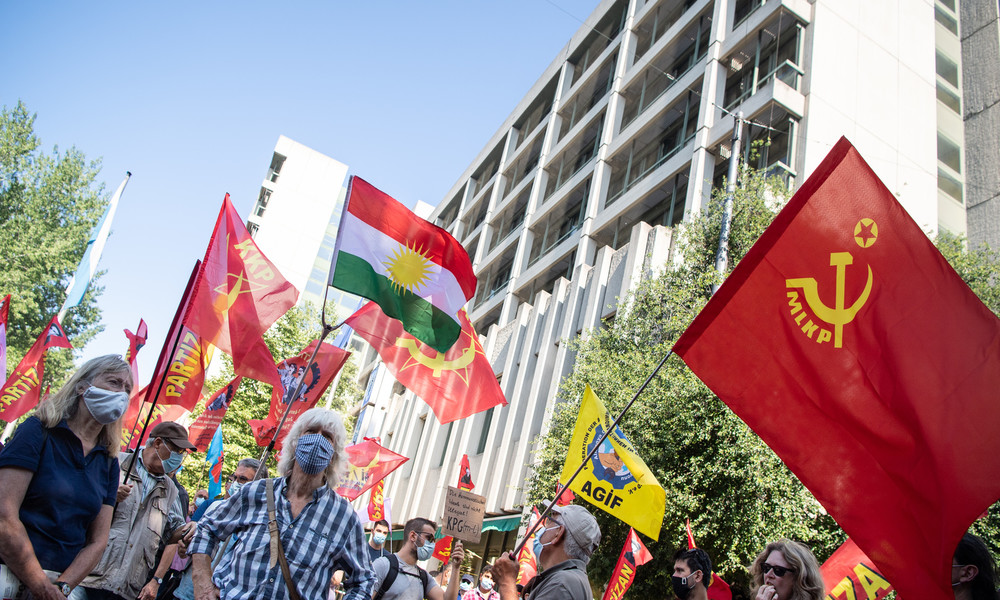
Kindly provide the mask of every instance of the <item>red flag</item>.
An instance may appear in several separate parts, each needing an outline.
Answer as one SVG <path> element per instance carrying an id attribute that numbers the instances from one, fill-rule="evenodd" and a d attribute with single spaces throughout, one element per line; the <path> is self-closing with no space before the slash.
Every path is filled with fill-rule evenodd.
<path id="1" fill-rule="evenodd" d="M 688 549 L 694 549 L 697 547 L 694 540 L 692 530 L 690 525 L 690 521 L 688 518 L 686 521 L 686 530 L 688 542 Z"/>
<path id="2" fill-rule="evenodd" d="M 524 542 L 517 558 L 519 569 L 517 579 L 517 583 L 525 587 L 529 581 L 537 575 L 537 560 L 533 550 L 533 541 L 537 533 L 537 528 L 527 538 Z M 537 508 L 533 507 L 533 519 L 536 520 L 540 517 Z"/>
<path id="3" fill-rule="evenodd" d="M 628 536 L 604 594 L 601 600 L 621 600 L 632 583 L 634 579 L 637 566 L 644 564 L 650 561 L 652 557 L 648 550 L 641 541 L 634 529 L 630 527 Z"/>
<path id="4" fill-rule="evenodd" d="M 452 536 L 446 536 L 436 541 L 432 557 L 436 558 L 446 564 L 450 558 L 452 551 L 452 543 L 453 539 Z"/>
<path id="5" fill-rule="evenodd" d="M 7 360 L 6 351 L 7 349 L 6 334 L 8 323 L 11 294 L 8 294 L 0 303 L 0 374 L 5 381 L 7 378 Z"/>
<path id="6" fill-rule="evenodd" d="M 178 405 L 162 405 L 158 404 L 154 407 L 151 417 L 149 414 L 149 410 L 152 404 L 143 404 L 138 416 L 140 421 L 139 430 L 131 439 L 123 438 L 122 451 L 129 450 L 134 450 L 140 446 L 144 445 L 150 434 L 155 427 L 162 422 L 172 421 L 176 422 L 189 414 L 189 411 L 183 407 Z M 145 422 L 148 416 L 150 417 L 148 426 L 141 438 L 139 437 L 142 432 L 142 423 Z"/>
<path id="7" fill-rule="evenodd" d="M 468 455 L 464 454 L 461 462 L 459 479 L 457 487 L 460 489 L 469 491 L 473 490 L 475 486 L 472 480 L 471 471 Z"/>
<path id="8" fill-rule="evenodd" d="M 375 348 L 395 378 L 427 403 L 442 424 L 457 420 L 498 405 L 507 405 L 505 399 L 472 325 L 463 309 L 458 315 L 463 328 L 459 340 L 446 353 L 441 353 L 426 345 L 404 331 L 401 322 L 384 315 L 377 304 L 370 302 L 344 321 Z"/>
<path id="9" fill-rule="evenodd" d="M 73 348 L 58 321 L 57 316 L 53 316 L 43 331 L 22 359 L 0 390 L 0 419 L 9 423 L 15 420 L 37 405 L 39 398 L 44 371 L 44 363 L 47 350 L 54 347 Z"/>
<path id="10" fill-rule="evenodd" d="M 225 198 L 199 274 L 184 322 L 193 332 L 232 356 L 235 373 L 277 385 L 279 381 L 272 357 L 261 335 L 296 302 L 298 292 L 259 250 L 226 194 Z"/>
<path id="11" fill-rule="evenodd" d="M 350 356 L 350 352 L 324 342 L 310 368 L 309 361 L 319 341 L 314 340 L 296 356 L 287 358 L 274 366 L 279 378 L 279 382 L 272 392 L 272 400 L 269 414 L 265 419 L 249 421 L 258 445 L 263 446 L 269 444 L 295 390 L 298 380 L 304 378 L 304 383 L 291 409 L 275 444 L 279 447 L 287 432 L 300 414 L 314 407 L 346 360 Z"/>
<path id="12" fill-rule="evenodd" d="M 214 435 L 225 415 L 243 378 L 242 376 L 237 375 L 234 379 L 207 398 L 205 411 L 192 423 L 189 429 L 189 439 L 198 451 L 206 451 L 211 443 Z"/>
<path id="13" fill-rule="evenodd" d="M 570 488 L 563 489 L 564 487 L 561 483 L 557 482 L 555 491 L 557 499 L 555 504 L 558 506 L 566 506 L 572 503 L 575 498 L 575 494 Z M 561 489 L 562 493 L 560 494 Z"/>
<path id="14" fill-rule="evenodd" d="M 709 584 L 707 588 L 707 596 L 709 600 L 732 600 L 732 594 L 731 587 L 716 573 L 712 573 Z M 689 550 L 697 547 L 695 542 L 690 524 L 690 520 L 686 518 L 686 530 L 688 546 Z"/>
<path id="15" fill-rule="evenodd" d="M 963 282 L 847 140 L 842 138 L 757 242 L 673 348 L 695 373 L 775 451 L 905 598 L 951 598 L 950 567 L 955 546 L 974 518 L 1000 497 L 1000 415 L 995 394 L 1000 385 L 1000 322 Z"/>
<path id="16" fill-rule="evenodd" d="M 820 568 L 825 586 L 826 597 L 835 600 L 854 598 L 883 599 L 892 589 L 891 584 L 873 567 L 873 563 L 857 546 L 849 537 L 841 547 L 834 552 Z"/>
<path id="17" fill-rule="evenodd" d="M 349 501 L 354 500 L 408 460 L 408 458 L 390 451 L 374 441 L 367 438 L 360 443 L 345 448 L 349 462 L 348 475 L 335 491 Z"/>
<path id="18" fill-rule="evenodd" d="M 139 381 L 137 361 L 137 353 L 146 344 L 147 336 L 147 326 L 144 320 L 141 318 L 135 334 L 126 328 L 124 332 L 129 342 L 129 346 L 125 358 L 129 364 L 131 369 L 133 384 L 133 390 L 136 391 L 139 386 Z"/>
<path id="19" fill-rule="evenodd" d="M 372 489 L 368 506 L 368 512 L 369 520 L 373 522 L 385 519 L 384 502 L 384 480 L 379 480 L 376 486 Z"/>

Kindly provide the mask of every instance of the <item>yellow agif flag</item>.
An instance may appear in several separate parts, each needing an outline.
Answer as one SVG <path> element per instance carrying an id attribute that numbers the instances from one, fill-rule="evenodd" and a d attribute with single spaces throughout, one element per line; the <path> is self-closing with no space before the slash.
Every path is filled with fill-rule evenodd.
<path id="1" fill-rule="evenodd" d="M 619 427 L 615 428 L 569 487 L 591 503 L 614 516 L 652 539 L 657 541 L 665 510 L 665 492 Z M 563 485 L 583 462 L 598 440 L 610 426 L 613 421 L 601 401 L 587 384 L 560 481 Z"/>

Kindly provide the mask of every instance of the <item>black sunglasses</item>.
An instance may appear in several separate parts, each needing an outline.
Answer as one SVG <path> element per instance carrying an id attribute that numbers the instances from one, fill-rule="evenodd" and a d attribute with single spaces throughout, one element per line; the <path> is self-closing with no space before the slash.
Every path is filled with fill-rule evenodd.
<path id="1" fill-rule="evenodd" d="M 779 578 L 784 577 L 786 573 L 795 571 L 795 569 L 789 567 L 785 567 L 774 565 L 764 562 L 762 566 L 762 574 L 765 574 L 769 571 L 773 571 L 774 575 Z"/>

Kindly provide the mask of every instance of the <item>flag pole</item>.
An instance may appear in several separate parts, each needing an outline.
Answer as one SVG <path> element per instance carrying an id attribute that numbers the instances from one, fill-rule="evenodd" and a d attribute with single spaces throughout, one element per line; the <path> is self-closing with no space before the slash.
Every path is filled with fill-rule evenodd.
<path id="1" fill-rule="evenodd" d="M 532 526 L 528 530 L 522 540 L 515 548 L 512 555 L 515 562 L 526 542 L 537 529 L 541 522 L 551 511 L 565 491 L 569 488 L 571 483 L 581 472 L 621 420 L 626 413 L 673 353 L 671 348 L 665 355 L 637 390 L 631 399 L 601 436 L 594 444 L 593 447 L 577 469 L 560 488 L 553 499 L 549 503 Z"/>
<path id="2" fill-rule="evenodd" d="M 741 143 L 743 135 L 744 113 L 740 111 L 734 115 L 734 128 L 731 140 L 731 153 L 728 168 L 728 176 L 725 200 L 715 267 L 720 276 L 724 276 L 728 265 L 728 250 L 735 191 L 738 174 L 739 156 L 741 152 Z M 711 288 L 713 294 L 718 290 L 720 283 L 714 283 Z"/>
<path id="3" fill-rule="evenodd" d="M 165 341 L 157 361 L 153 375 L 154 379 L 174 355 L 181 337 L 180 327 L 183 323 L 183 317 L 189 296 L 199 273 L 202 261 L 197 259 L 168 332 L 168 336 L 176 332 L 170 351 L 166 353 L 167 348 L 170 343 L 169 337 Z M 165 374 L 159 379 L 153 399 L 139 438 L 140 442 L 145 435 L 158 398 L 166 379 Z M 128 443 L 130 445 L 134 434 L 135 428 L 141 415 L 142 408 L 149 400 L 153 385 L 147 387 L 146 395 L 141 404 L 135 423 L 130 431 Z M 123 481 L 127 482 L 137 460 L 133 459 L 130 463 Z M 138 453 L 138 444 L 134 452 Z"/>

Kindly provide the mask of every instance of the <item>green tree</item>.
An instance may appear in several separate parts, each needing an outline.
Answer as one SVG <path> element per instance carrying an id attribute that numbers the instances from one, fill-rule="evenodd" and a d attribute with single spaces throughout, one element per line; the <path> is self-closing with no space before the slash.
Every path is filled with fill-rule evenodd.
<path id="1" fill-rule="evenodd" d="M 9 372 L 14 368 L 36 339 L 51 316 L 57 313 L 65 298 L 65 288 L 82 258 L 88 237 L 107 206 L 103 185 L 96 183 L 101 161 L 88 161 L 82 152 L 74 148 L 61 153 L 57 147 L 49 154 L 44 153 L 34 132 L 35 116 L 20 101 L 14 109 L 0 108 L 0 254 L 6 262 L 0 273 L 0 296 L 12 293 L 7 335 Z M 102 329 L 96 300 L 104 288 L 92 284 L 80 305 L 68 312 L 63 325 L 74 346 L 79 350 Z M 43 386 L 49 383 L 56 387 L 72 369 L 72 352 L 57 350 L 49 352 Z"/>
<path id="2" fill-rule="evenodd" d="M 244 378 L 222 423 L 225 452 L 223 470 L 224 475 L 232 472 L 242 458 L 259 458 L 264 449 L 257 445 L 248 421 L 266 418 L 269 410 L 271 398 L 271 385 Z M 309 305 L 305 307 L 293 307 L 265 333 L 264 338 L 276 361 L 298 353 L 321 334 L 322 329 L 319 312 Z M 343 409 L 353 406 L 360 398 L 360 391 L 354 379 L 358 369 L 351 358 L 342 370 L 331 407 L 341 412 L 346 426 L 350 426 Z M 207 488 L 209 467 L 205 460 L 205 453 L 194 453 L 185 460 L 184 467 L 177 479 L 191 492 L 200 488 Z M 227 384 L 234 376 L 231 357 L 223 355 L 223 366 L 220 372 L 205 382 L 206 393 L 211 393 Z M 276 458 L 273 453 L 267 461 L 271 476 L 276 476 Z M 204 403 L 199 403 L 191 417 L 199 416 L 204 410 Z M 317 406 L 324 406 L 325 399 L 321 399 Z M 325 340 L 331 343 L 334 333 Z"/>

